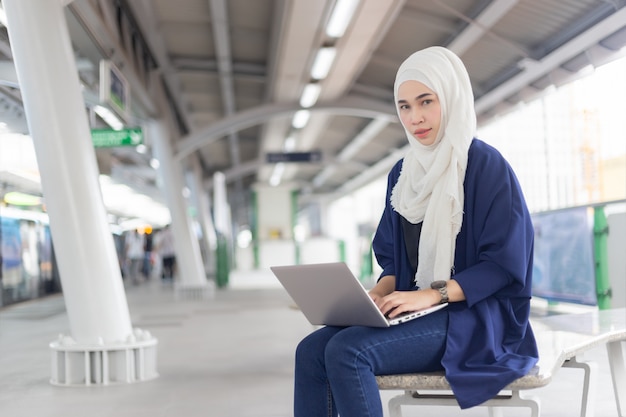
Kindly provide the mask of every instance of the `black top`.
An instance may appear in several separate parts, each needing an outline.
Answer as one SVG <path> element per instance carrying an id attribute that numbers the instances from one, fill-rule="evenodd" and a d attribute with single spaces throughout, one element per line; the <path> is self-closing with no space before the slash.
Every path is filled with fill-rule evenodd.
<path id="1" fill-rule="evenodd" d="M 413 277 L 417 271 L 418 259 L 418 249 L 419 243 L 423 222 L 420 222 L 416 224 L 412 224 L 402 216 L 400 216 L 403 233 L 407 252 L 409 255 L 409 259 L 413 272 Z"/>

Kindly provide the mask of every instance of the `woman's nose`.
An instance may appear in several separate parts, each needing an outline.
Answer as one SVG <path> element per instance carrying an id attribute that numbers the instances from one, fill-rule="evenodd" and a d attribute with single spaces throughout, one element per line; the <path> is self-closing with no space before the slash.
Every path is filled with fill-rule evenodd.
<path id="1" fill-rule="evenodd" d="M 411 113 L 411 123 L 416 124 L 423 122 L 424 118 L 423 119 L 423 114 L 421 111 L 417 110 L 413 110 Z"/>

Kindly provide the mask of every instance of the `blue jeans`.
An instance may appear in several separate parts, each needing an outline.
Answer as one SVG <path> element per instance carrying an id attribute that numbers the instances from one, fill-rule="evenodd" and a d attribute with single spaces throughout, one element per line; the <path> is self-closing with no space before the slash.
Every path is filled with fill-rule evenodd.
<path id="1" fill-rule="evenodd" d="M 304 338 L 297 346 L 295 364 L 294 417 L 335 417 L 339 414 L 343 417 L 382 417 L 383 413 L 379 390 L 374 375 L 435 371 L 443 369 L 440 362 L 444 352 L 448 322 L 448 313 L 446 308 L 409 322 L 387 328 L 377 328 L 356 326 L 348 327 L 322 327 Z"/>

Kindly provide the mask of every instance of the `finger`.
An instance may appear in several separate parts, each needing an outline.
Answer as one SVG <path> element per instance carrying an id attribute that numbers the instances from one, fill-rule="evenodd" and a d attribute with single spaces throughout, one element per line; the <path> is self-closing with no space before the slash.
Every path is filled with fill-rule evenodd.
<path id="1" fill-rule="evenodd" d="M 384 298 L 377 295 L 374 295 L 372 298 L 372 299 L 378 308 L 381 309 L 382 306 L 384 302 L 383 299 Z"/>
<path id="2" fill-rule="evenodd" d="M 390 314 L 391 311 L 397 308 L 400 303 L 398 301 L 395 297 L 385 296 L 387 297 L 384 297 L 379 307 L 382 312 L 386 315 Z"/>
<path id="3" fill-rule="evenodd" d="M 388 317 L 393 318 L 406 312 L 409 311 L 409 310 L 405 304 L 401 304 L 397 306 L 389 312 Z"/>

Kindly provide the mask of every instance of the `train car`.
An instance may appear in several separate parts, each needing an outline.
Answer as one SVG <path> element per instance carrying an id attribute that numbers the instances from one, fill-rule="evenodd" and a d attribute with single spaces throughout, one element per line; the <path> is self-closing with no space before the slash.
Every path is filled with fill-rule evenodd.
<path id="1" fill-rule="evenodd" d="M 62 291 L 58 272 L 56 265 L 53 246 L 48 221 L 48 216 L 44 213 L 5 207 L 0 207 L 0 307 L 18 302 L 36 298 Z"/>

